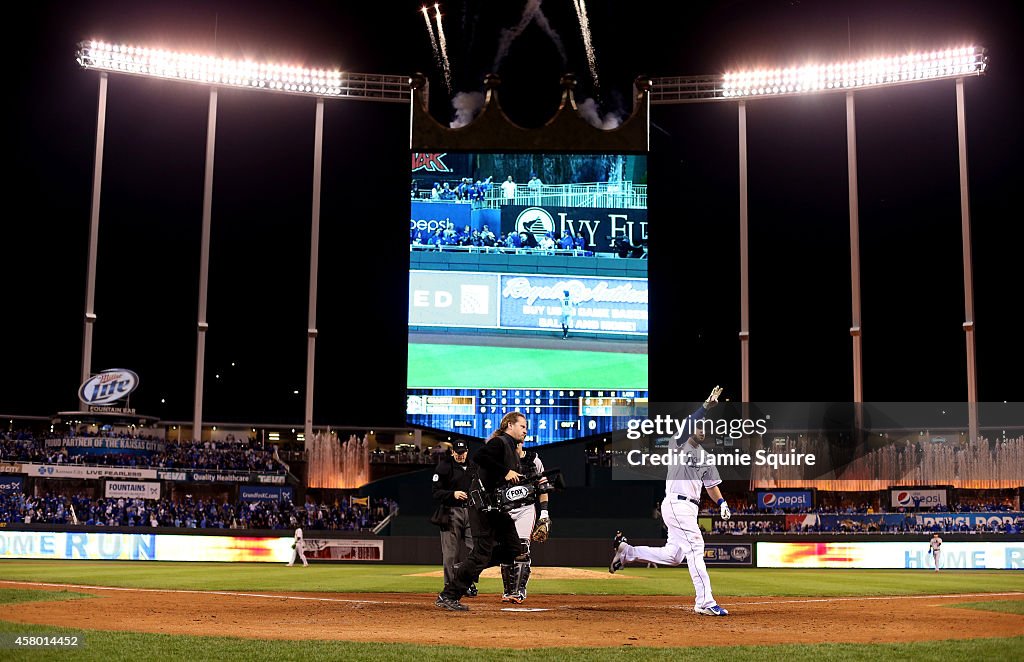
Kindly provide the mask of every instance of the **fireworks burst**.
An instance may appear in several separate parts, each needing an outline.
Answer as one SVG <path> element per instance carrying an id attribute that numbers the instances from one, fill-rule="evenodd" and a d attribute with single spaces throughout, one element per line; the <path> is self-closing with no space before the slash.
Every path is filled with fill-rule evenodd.
<path id="1" fill-rule="evenodd" d="M 599 88 L 599 85 L 596 62 L 596 55 L 592 44 L 592 40 L 585 2 L 585 0 L 573 0 L 579 22 L 588 64 L 595 88 Z"/>
<path id="2" fill-rule="evenodd" d="M 442 63 L 437 41 L 430 20 L 428 9 L 425 5 L 421 9 L 426 25 L 427 30 L 430 40 L 435 61 L 439 69 L 442 68 Z"/>
<path id="3" fill-rule="evenodd" d="M 442 19 L 439 7 L 439 4 L 435 3 L 435 18 L 437 30 L 437 39 L 439 44 L 446 86 L 449 94 L 453 93 L 451 79 L 450 64 L 447 53 L 445 34 L 443 30 Z"/>

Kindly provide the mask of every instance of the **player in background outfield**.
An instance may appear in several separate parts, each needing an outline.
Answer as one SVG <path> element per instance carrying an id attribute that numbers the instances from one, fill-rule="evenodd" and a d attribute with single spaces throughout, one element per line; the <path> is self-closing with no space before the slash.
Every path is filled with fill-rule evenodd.
<path id="1" fill-rule="evenodd" d="M 705 417 L 705 413 L 717 405 L 722 389 L 716 386 L 702 406 L 691 415 L 685 424 L 693 433 L 684 441 L 678 439 L 676 452 L 686 457 L 684 461 L 668 466 L 666 482 L 666 493 L 661 505 L 662 518 L 669 531 L 667 544 L 661 547 L 631 546 L 621 532 L 617 532 L 613 544 L 615 552 L 608 570 L 613 573 L 622 568 L 624 564 L 635 561 L 652 562 L 665 565 L 680 565 L 685 558 L 696 592 L 694 611 L 698 614 L 713 616 L 726 616 L 729 612 L 717 604 L 712 594 L 711 583 L 704 560 L 704 541 L 697 519 L 702 488 L 706 489 L 710 497 L 719 505 L 722 519 L 730 519 L 731 512 L 718 486 L 722 482 L 714 462 L 704 461 L 704 452 L 700 445 L 705 436 L 702 428 L 694 422 Z"/>
<path id="2" fill-rule="evenodd" d="M 572 325 L 572 321 L 576 314 L 577 303 L 571 297 L 569 290 L 564 290 L 564 295 L 561 304 L 560 322 L 563 332 L 562 340 L 566 339 Z"/>
<path id="3" fill-rule="evenodd" d="M 300 559 L 303 563 L 303 567 L 308 567 L 308 563 L 305 556 L 304 549 L 303 532 L 301 527 L 295 529 L 294 540 L 292 547 L 294 550 L 292 558 L 287 565 L 289 567 L 293 566 L 296 559 Z"/>
<path id="4" fill-rule="evenodd" d="M 941 546 L 943 541 L 940 537 L 938 532 L 935 532 L 929 542 L 929 545 L 934 564 L 935 572 L 939 572 L 941 565 Z"/>

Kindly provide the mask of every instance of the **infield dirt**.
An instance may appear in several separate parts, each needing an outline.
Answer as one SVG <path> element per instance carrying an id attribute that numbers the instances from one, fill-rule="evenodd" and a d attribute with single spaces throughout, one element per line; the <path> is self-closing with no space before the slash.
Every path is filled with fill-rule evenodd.
<path id="1" fill-rule="evenodd" d="M 92 599 L 21 603 L 5 611 L 4 620 L 84 629 L 293 640 L 343 640 L 515 648 L 563 646 L 643 646 L 664 647 L 837 642 L 866 643 L 1018 636 L 1024 634 L 1024 615 L 948 607 L 959 602 L 1024 599 L 1023 594 L 827 598 L 717 597 L 731 613 L 727 618 L 695 615 L 690 598 L 683 596 L 629 596 L 533 595 L 519 608 L 543 611 L 509 611 L 495 594 L 463 599 L 471 612 L 451 612 L 434 607 L 435 594 L 375 594 L 210 592 L 39 585 L 5 582 L 5 587 L 38 590 L 67 590 L 94 595 Z M 520 637 L 524 626 L 529 626 L 530 637 Z"/>

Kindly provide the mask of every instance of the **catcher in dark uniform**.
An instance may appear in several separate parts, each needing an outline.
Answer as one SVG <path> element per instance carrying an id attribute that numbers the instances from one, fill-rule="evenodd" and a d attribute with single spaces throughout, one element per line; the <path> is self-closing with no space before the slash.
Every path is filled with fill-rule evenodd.
<path id="1" fill-rule="evenodd" d="M 503 583 L 502 602 L 520 604 L 527 598 L 527 586 L 531 572 L 530 542 L 544 542 L 548 537 L 551 523 L 548 511 L 549 497 L 548 492 L 541 492 L 536 500 L 540 508 L 540 516 L 538 520 L 535 504 L 531 503 L 511 510 L 509 514 L 514 522 L 523 552 L 510 564 L 501 564 L 501 571 Z M 534 450 L 526 451 L 521 440 L 516 448 L 525 482 L 543 481 L 544 465 Z"/>

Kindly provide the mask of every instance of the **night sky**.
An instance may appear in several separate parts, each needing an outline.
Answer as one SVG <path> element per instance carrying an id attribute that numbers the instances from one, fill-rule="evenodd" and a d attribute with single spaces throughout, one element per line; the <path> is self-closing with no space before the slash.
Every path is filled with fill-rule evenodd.
<path id="1" fill-rule="evenodd" d="M 567 56 L 563 64 L 555 39 L 531 22 L 499 58 L 500 30 L 515 27 L 528 3 L 467 1 L 442 4 L 453 93 L 477 91 L 497 61 L 502 106 L 522 126 L 541 126 L 559 106 L 559 75 L 571 70 L 580 81 L 576 99 L 596 98 L 603 113 L 628 114 L 634 77 L 709 74 L 761 65 L 789 65 L 977 43 L 989 50 L 989 72 L 966 82 L 979 397 L 983 401 L 1024 401 L 1019 230 L 1022 11 L 1012 2 L 693 2 L 588 2 L 587 6 L 600 86 L 591 81 L 573 3 L 548 0 L 539 6 Z M 0 414 L 47 415 L 78 406 L 99 75 L 74 62 L 76 42 L 92 39 L 379 74 L 429 75 L 432 114 L 444 123 L 454 118 L 450 95 L 434 58 L 418 2 L 30 2 L 14 41 L 25 40 L 8 94 L 13 108 L 3 235 L 3 357 L 8 374 L 0 389 Z M 212 228 L 204 420 L 302 425 L 304 406 L 314 113 L 315 99 L 224 89 L 219 94 Z M 114 75 L 109 80 L 92 368 L 132 368 L 141 378 L 131 406 L 165 420 L 192 420 L 207 94 L 203 86 Z M 856 94 L 866 401 L 963 401 L 967 393 L 954 83 L 945 81 Z M 748 103 L 752 399 L 765 401 L 848 401 L 852 395 L 845 105 L 841 94 Z M 403 425 L 408 265 L 408 105 L 328 99 L 325 115 L 315 412 L 316 424 L 395 426 Z M 716 383 L 740 397 L 737 116 L 735 103 L 653 106 L 650 161 L 651 399 L 697 401 Z"/>

